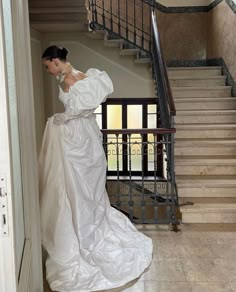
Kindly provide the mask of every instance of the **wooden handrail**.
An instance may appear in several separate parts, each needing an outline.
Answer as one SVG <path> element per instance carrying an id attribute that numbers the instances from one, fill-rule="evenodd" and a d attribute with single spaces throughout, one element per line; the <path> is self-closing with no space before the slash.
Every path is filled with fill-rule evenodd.
<path id="1" fill-rule="evenodd" d="M 175 128 L 148 128 L 150 129 L 144 128 L 146 129 L 142 128 L 144 129 L 101 129 L 101 131 L 102 133 L 107 135 L 112 134 L 169 134 L 177 132 Z"/>
<path id="2" fill-rule="evenodd" d="M 176 114 L 176 110 L 174 101 L 172 93 L 170 86 L 168 77 L 166 64 L 163 55 L 163 50 L 161 44 L 160 37 L 157 25 L 155 10 L 154 12 L 153 10 L 152 15 L 153 37 L 153 46 L 157 47 L 156 48 L 157 53 L 159 61 L 160 66 L 160 70 L 161 74 L 160 78 L 163 78 L 164 91 L 166 92 L 166 95 L 169 107 L 169 111 L 171 116 L 175 116 Z"/>

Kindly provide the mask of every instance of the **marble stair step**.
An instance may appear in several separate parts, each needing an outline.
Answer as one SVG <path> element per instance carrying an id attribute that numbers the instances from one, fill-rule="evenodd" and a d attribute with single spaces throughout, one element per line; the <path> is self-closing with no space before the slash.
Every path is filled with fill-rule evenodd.
<path id="1" fill-rule="evenodd" d="M 132 49 L 121 49 L 120 51 L 120 55 L 124 56 L 128 55 L 129 56 L 137 56 L 137 54 L 141 51 L 138 49 L 134 48 Z"/>
<path id="2" fill-rule="evenodd" d="M 106 39 L 108 40 L 104 40 L 104 46 L 107 47 L 117 47 L 117 48 L 121 47 L 122 43 L 123 45 L 124 40 L 122 39 Z"/>
<path id="3" fill-rule="evenodd" d="M 226 76 L 209 76 L 211 77 L 205 76 L 204 78 L 196 76 L 192 76 L 194 77 L 173 77 L 169 78 L 170 84 L 171 86 L 178 87 L 178 86 L 183 87 L 205 87 L 220 86 L 224 86 L 226 83 Z"/>
<path id="4" fill-rule="evenodd" d="M 182 214 L 182 222 L 185 223 L 236 223 L 236 203 L 212 203 L 210 204 L 198 203 L 191 206 L 190 205 L 184 206 L 181 207 L 180 210 Z"/>
<path id="5" fill-rule="evenodd" d="M 177 175 L 176 180 L 178 188 L 178 193 L 180 198 L 201 198 L 199 199 L 208 198 L 236 198 L 236 176 L 228 175 L 230 176 L 207 176 L 201 177 L 203 176 L 189 175 L 182 176 Z M 191 201 L 190 199 L 186 199 L 187 201 Z"/>
<path id="6" fill-rule="evenodd" d="M 187 98 L 175 98 L 175 104 L 177 111 L 186 110 L 186 111 L 191 110 L 228 110 L 226 109 L 232 110 L 236 109 L 236 98 L 232 97 L 213 97 L 193 98 L 189 98 L 185 97 Z"/>
<path id="7" fill-rule="evenodd" d="M 213 124 L 211 123 L 218 124 L 236 124 L 236 110 L 188 110 L 183 111 L 179 110 L 175 119 L 176 124 Z"/>
<path id="8" fill-rule="evenodd" d="M 196 124 L 194 125 L 183 124 L 179 125 L 175 125 L 177 130 L 175 135 L 176 139 L 180 139 L 180 138 L 184 139 L 188 138 L 189 139 L 195 139 L 212 138 L 218 138 L 223 139 L 236 138 L 236 125 L 234 124 L 210 124 L 212 125 L 206 124 Z"/>
<path id="9" fill-rule="evenodd" d="M 236 175 L 236 156 L 221 156 L 223 157 L 209 156 L 206 157 L 202 156 L 175 156 L 175 171 L 176 175 L 203 175 L 201 176 L 210 175 Z"/>
<path id="10" fill-rule="evenodd" d="M 168 67 L 168 75 L 170 78 L 175 77 L 194 77 L 199 76 L 197 77 L 214 76 L 218 76 L 222 75 L 222 67 L 218 66 L 207 66 L 205 67 Z"/>
<path id="11" fill-rule="evenodd" d="M 88 37 L 94 39 L 100 40 L 104 40 L 105 37 L 107 33 L 105 30 L 95 30 L 97 31 L 92 31 L 88 33 L 87 34 Z"/>
<path id="12" fill-rule="evenodd" d="M 151 59 L 149 58 L 138 58 L 133 61 L 137 64 L 150 64 L 151 63 Z"/>
<path id="13" fill-rule="evenodd" d="M 204 156 L 214 155 L 217 156 L 232 155 L 236 155 L 236 139 L 176 139 L 175 148 L 175 155 L 179 156 L 182 155 L 189 155 L 197 156 L 195 155 Z"/>
<path id="14" fill-rule="evenodd" d="M 180 98 L 187 97 L 212 97 L 227 97 L 231 96 L 231 86 L 222 86 L 202 87 L 176 87 L 172 86 L 171 89 L 172 89 L 173 97 L 175 98 L 182 97 Z"/>
<path id="15" fill-rule="evenodd" d="M 43 7 L 54 8 L 54 10 L 59 7 L 61 7 L 65 8 L 65 1 L 63 0 L 57 0 L 56 8 L 55 5 L 55 0 L 42 0 L 38 1 L 30 0 L 29 3 L 29 7 L 34 8 L 39 8 Z M 67 6 L 71 7 L 80 7 L 85 8 L 85 1 L 83 0 L 76 0 L 78 1 L 70 0 L 66 0 L 66 2 Z"/>
<path id="16" fill-rule="evenodd" d="M 189 205 L 200 204 L 236 204 L 236 196 L 232 197 L 180 197 L 179 199 L 179 203 L 181 207 L 184 206 Z"/>

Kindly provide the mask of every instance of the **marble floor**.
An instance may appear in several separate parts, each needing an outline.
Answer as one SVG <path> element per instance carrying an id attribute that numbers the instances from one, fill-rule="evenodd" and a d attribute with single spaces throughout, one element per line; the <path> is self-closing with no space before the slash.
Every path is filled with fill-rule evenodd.
<path id="1" fill-rule="evenodd" d="M 154 247 L 154 252 L 152 264 L 144 274 L 138 279 L 120 288 L 109 290 L 105 290 L 111 292 L 119 292 L 123 291 L 128 292 L 190 292 L 236 292 L 236 225 L 232 224 L 223 225 L 219 224 L 213 225 L 204 224 L 202 225 L 183 225 L 179 227 L 181 231 L 177 233 L 170 231 L 167 227 L 153 226 L 155 225 L 137 226 L 140 230 L 153 239 Z M 44 292 L 51 292 L 45 280 L 45 285 Z"/>

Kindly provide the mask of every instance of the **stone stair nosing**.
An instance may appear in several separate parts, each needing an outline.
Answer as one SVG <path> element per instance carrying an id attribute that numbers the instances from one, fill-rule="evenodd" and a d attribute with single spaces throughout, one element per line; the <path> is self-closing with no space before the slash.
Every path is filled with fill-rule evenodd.
<path id="1" fill-rule="evenodd" d="M 221 157 L 225 155 L 226 156 L 234 155 L 235 154 L 236 144 L 236 139 L 218 139 L 220 140 L 212 139 L 197 140 L 193 139 L 178 139 L 175 143 L 175 154 L 177 157 L 181 155 L 188 155 L 188 156 L 192 155 L 194 156 L 199 155 L 206 156 L 206 157 L 210 155 L 219 156 Z"/>
<path id="2" fill-rule="evenodd" d="M 205 87 L 220 86 L 224 86 L 226 82 L 226 76 L 222 76 L 224 75 L 220 76 L 205 76 L 204 78 L 201 76 L 184 77 L 180 76 L 174 77 L 169 78 L 170 84 L 171 86 L 180 87 Z"/>
<path id="3" fill-rule="evenodd" d="M 235 223 L 236 221 L 236 204 L 223 204 L 218 203 L 220 204 L 195 204 L 191 206 L 184 206 L 180 208 L 182 215 L 182 222 L 193 223 Z"/>
<path id="4" fill-rule="evenodd" d="M 121 49 L 120 51 L 120 55 L 123 56 L 128 56 L 126 55 L 131 56 L 137 56 L 137 58 L 140 51 L 140 49 L 132 48 L 128 49 Z"/>
<path id="5" fill-rule="evenodd" d="M 179 97 L 183 98 L 184 97 L 198 97 L 196 98 L 205 97 L 224 97 L 222 96 L 228 97 L 232 94 L 231 93 L 232 86 L 223 86 L 203 87 L 173 87 L 172 85 L 172 91 L 174 98 Z"/>
<path id="6" fill-rule="evenodd" d="M 207 67 L 168 67 L 168 74 L 169 78 L 179 77 L 183 77 L 187 78 L 192 77 L 202 77 L 217 76 L 221 76 L 222 74 L 222 67 L 218 66 L 211 66 Z"/>
<path id="7" fill-rule="evenodd" d="M 206 110 L 186 110 L 182 111 L 182 110 L 177 111 L 177 114 L 175 119 L 176 125 L 181 124 L 225 124 L 236 123 L 236 110 L 210 110 L 204 109 Z"/>
<path id="8" fill-rule="evenodd" d="M 175 100 L 175 104 L 177 111 L 201 110 L 209 109 L 214 110 L 232 110 L 236 109 L 236 98 L 232 97 L 204 97 L 196 98 L 198 97 L 190 98 L 187 97 L 183 98 L 176 98 Z"/>
<path id="9" fill-rule="evenodd" d="M 230 176 L 192 176 L 189 175 L 185 176 L 177 176 L 176 179 L 177 181 L 179 198 L 186 199 L 191 198 L 191 202 L 195 200 L 194 198 L 198 198 L 203 199 L 209 198 L 214 199 L 218 198 L 222 199 L 229 198 L 236 198 L 236 176 L 228 175 Z"/>
<path id="10" fill-rule="evenodd" d="M 221 139 L 236 138 L 236 125 L 234 124 L 212 124 L 190 125 L 186 124 L 182 124 L 180 125 L 176 125 L 176 134 L 175 136 L 177 139 L 182 138 L 190 138 L 195 139 L 200 138 L 198 139 L 204 138 L 208 139 L 209 138 L 217 138 Z"/>
<path id="11" fill-rule="evenodd" d="M 206 157 L 202 156 L 195 156 L 191 155 L 189 156 L 175 156 L 175 171 L 177 175 L 195 175 L 199 176 L 214 175 L 236 175 L 236 156 L 230 156 L 222 155 L 222 157 L 218 156 L 210 156 Z"/>
<path id="12" fill-rule="evenodd" d="M 109 47 L 120 48 L 121 46 L 124 42 L 124 40 L 122 39 L 108 39 L 110 40 L 106 39 L 108 40 L 104 40 L 104 46 Z"/>
<path id="13" fill-rule="evenodd" d="M 150 64 L 151 63 L 151 59 L 149 58 L 138 58 L 137 60 L 136 58 L 134 62 L 137 64 Z"/>

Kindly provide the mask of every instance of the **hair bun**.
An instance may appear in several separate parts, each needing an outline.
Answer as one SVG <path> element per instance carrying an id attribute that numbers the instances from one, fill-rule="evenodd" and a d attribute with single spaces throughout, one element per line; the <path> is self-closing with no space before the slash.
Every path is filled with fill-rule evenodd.
<path id="1" fill-rule="evenodd" d="M 62 51 L 65 57 L 68 55 L 68 50 L 67 49 L 63 47 Z"/>
<path id="2" fill-rule="evenodd" d="M 44 52 L 42 56 L 43 60 L 44 58 L 51 61 L 54 58 L 58 58 L 63 61 L 65 61 L 68 54 L 68 50 L 65 48 L 61 46 L 49 46 Z"/>

